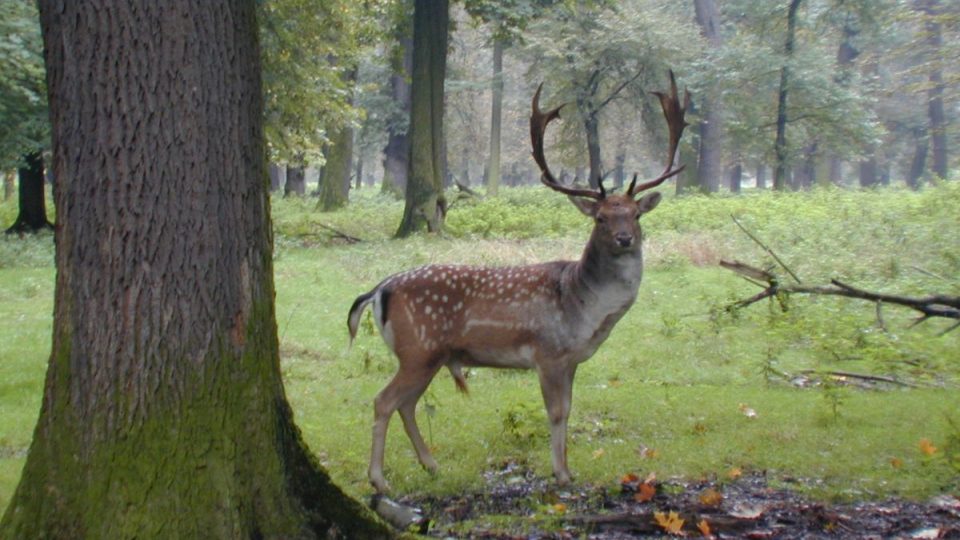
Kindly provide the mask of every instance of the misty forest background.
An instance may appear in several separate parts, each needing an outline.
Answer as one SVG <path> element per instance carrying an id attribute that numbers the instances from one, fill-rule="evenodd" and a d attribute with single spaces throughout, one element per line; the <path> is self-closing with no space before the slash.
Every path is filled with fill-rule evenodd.
<path id="1" fill-rule="evenodd" d="M 914 189 L 937 178 L 948 178 L 956 138 L 957 66 L 960 6 L 936 0 L 795 0 L 788 2 L 732 0 L 585 2 L 467 0 L 461 3 L 434 2 L 450 19 L 427 21 L 450 33 L 445 61 L 429 68 L 443 73 L 445 113 L 440 138 L 442 169 L 435 192 L 458 184 L 496 194 L 500 187 L 537 183 L 538 175 L 529 154 L 526 119 L 533 90 L 543 80 L 547 104 L 566 103 L 563 127 L 550 147 L 563 179 L 594 184 L 600 176 L 617 186 L 635 170 L 643 176 L 660 167 L 664 131 L 648 92 L 663 87 L 668 67 L 695 96 L 679 158 L 688 168 L 676 181 L 676 191 L 737 192 L 744 188 L 803 189 L 826 184 L 867 187 L 905 184 Z M 411 117 L 412 3 L 280 0 L 262 4 L 260 17 L 267 132 L 273 187 L 285 194 L 319 196 L 318 210 L 331 210 L 348 204 L 351 190 L 366 187 L 402 195 L 406 192 Z M 29 2 L 3 1 L 2 23 L 0 167 L 5 171 L 5 198 L 15 194 L 14 168 L 41 170 L 37 154 L 49 148 L 38 17 Z"/>

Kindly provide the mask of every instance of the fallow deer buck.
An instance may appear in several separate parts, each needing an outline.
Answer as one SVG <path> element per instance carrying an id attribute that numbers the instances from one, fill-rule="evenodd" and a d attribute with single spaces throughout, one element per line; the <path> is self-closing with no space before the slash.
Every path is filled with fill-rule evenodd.
<path id="1" fill-rule="evenodd" d="M 381 336 L 400 361 L 397 373 L 375 399 L 372 452 L 368 472 L 370 482 L 379 493 L 388 489 L 383 470 L 386 431 L 393 412 L 398 411 L 422 466 L 433 473 L 438 467 L 419 431 L 415 417 L 415 405 L 437 372 L 446 365 L 460 390 L 467 390 L 462 366 L 536 369 L 550 425 L 553 473 L 561 485 L 570 481 L 566 452 L 566 433 L 576 366 L 590 358 L 635 301 L 643 270 L 639 217 L 655 208 L 662 197 L 656 191 L 636 199 L 638 194 L 660 184 L 684 169 L 673 167 L 675 152 L 685 125 L 684 113 L 689 103 L 689 92 L 681 105 L 672 71 L 669 95 L 657 92 L 669 129 L 667 165 L 660 177 L 638 185 L 636 174 L 624 194 L 607 193 L 601 184 L 598 190 L 562 186 L 548 168 L 544 154 L 544 135 L 547 125 L 559 116 L 561 106 L 544 113 L 539 108 L 540 87 L 533 97 L 530 127 L 534 158 L 542 173 L 541 182 L 551 189 L 567 195 L 579 210 L 594 220 L 594 229 L 579 261 L 561 261 L 503 268 L 447 265 L 431 265 L 393 275 L 354 301 L 347 318 L 351 341 L 355 337 L 362 313 L 370 304 Z"/>

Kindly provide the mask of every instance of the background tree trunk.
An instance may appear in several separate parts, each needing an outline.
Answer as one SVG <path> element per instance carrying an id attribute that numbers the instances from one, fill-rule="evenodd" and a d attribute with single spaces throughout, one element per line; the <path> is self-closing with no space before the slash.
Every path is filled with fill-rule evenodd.
<path id="1" fill-rule="evenodd" d="M 676 194 L 681 194 L 694 191 L 700 189 L 699 180 L 699 135 L 695 130 L 689 137 L 689 142 L 685 143 L 681 141 L 678 152 L 679 154 L 679 162 L 687 165 L 685 169 L 676 176 Z"/>
<path id="2" fill-rule="evenodd" d="M 906 178 L 906 184 L 913 190 L 919 189 L 922 177 L 926 167 L 926 159 L 928 152 L 928 141 L 924 128 L 919 128 L 914 130 L 915 142 L 915 147 L 914 156 Z"/>
<path id="3" fill-rule="evenodd" d="M 345 206 L 348 202 L 353 155 L 354 141 L 354 130 L 351 124 L 347 124 L 335 131 L 325 149 L 325 163 L 322 174 L 322 181 L 318 187 L 319 195 L 318 208 L 323 211 L 331 211 Z M 354 86 L 358 75 L 358 69 L 355 65 L 343 76 L 350 86 Z M 347 103 L 353 104 L 352 97 Z"/>
<path id="4" fill-rule="evenodd" d="M 306 173 L 304 165 L 294 165 L 288 164 L 286 170 L 286 181 L 284 185 L 284 196 L 296 195 L 303 196 L 306 194 Z"/>
<path id="5" fill-rule="evenodd" d="M 44 165 L 42 155 L 39 151 L 24 156 L 25 165 L 18 169 L 19 185 L 19 213 L 14 223 L 6 230 L 6 234 L 35 232 L 40 230 L 53 228 L 46 215 Z"/>
<path id="6" fill-rule="evenodd" d="M 403 216 L 397 232 L 399 238 L 425 229 L 431 232 L 438 232 L 442 227 L 446 207 L 443 192 L 445 178 L 443 121 L 444 87 L 449 20 L 448 0 L 415 0 L 414 15 L 413 61 L 411 98 L 411 118 L 409 130 L 410 143 L 405 204 Z"/>
<path id="7" fill-rule="evenodd" d="M 275 192 L 283 188 L 286 182 L 286 167 L 275 163 L 270 163 L 268 167 L 268 172 L 270 179 L 270 191 Z"/>
<path id="8" fill-rule="evenodd" d="M 14 193 L 16 190 L 16 173 L 13 171 L 7 171 L 4 176 L 4 200 L 8 200 L 12 198 Z"/>
<path id="9" fill-rule="evenodd" d="M 401 48 L 399 65 L 395 67 L 395 71 L 390 78 L 391 95 L 406 121 L 402 123 L 395 122 L 388 126 L 388 139 L 384 152 L 384 190 L 394 191 L 398 194 L 404 194 L 406 190 L 410 147 L 408 130 L 411 107 L 411 92 L 410 77 L 412 72 L 413 52 L 412 38 L 408 36 L 399 38 L 397 46 Z"/>
<path id="10" fill-rule="evenodd" d="M 793 55 L 796 30 L 797 13 L 801 0 L 791 0 L 788 8 L 787 25 L 787 34 L 785 42 L 785 60 L 781 70 L 780 84 L 778 95 L 778 108 L 776 124 L 776 131 L 775 150 L 776 162 L 772 187 L 776 190 L 785 190 L 789 184 L 789 175 L 788 152 L 786 138 L 787 116 L 787 103 L 789 83 L 789 63 Z"/>
<path id="11" fill-rule="evenodd" d="M 700 145 L 698 171 L 698 183 L 702 192 L 713 193 L 718 191 L 722 174 L 722 128 L 721 123 L 722 113 L 719 98 L 709 92 L 705 92 L 700 98 L 701 119 L 698 126 L 700 137 Z M 722 45 L 722 37 L 720 33 L 720 16 L 715 0 L 694 0 L 697 21 L 701 29 L 701 33 L 713 49 L 719 49 Z"/>
<path id="12" fill-rule="evenodd" d="M 491 92 L 492 99 L 491 112 L 490 153 L 486 181 L 488 194 L 496 196 L 501 180 L 501 135 L 503 96 L 504 85 L 502 69 L 503 55 L 503 40 L 495 38 L 493 44 L 493 76 Z"/>
<path id="13" fill-rule="evenodd" d="M 275 314 L 259 59 L 254 3 L 237 0 L 171 0 L 161 3 L 40 1 L 57 188 L 56 275 L 53 341 L 39 420 L 19 484 L 0 525 L 2 538 L 223 538 L 386 537 L 390 535 L 365 508 L 336 489 L 302 441 L 281 383 Z"/>
<path id="14" fill-rule="evenodd" d="M 942 32 L 941 24 L 938 18 L 941 13 L 941 8 L 939 0 L 920 0 L 920 6 L 926 17 L 925 23 L 927 51 L 929 57 L 928 62 L 930 67 L 928 97 L 929 134 L 932 149 L 932 172 L 943 179 L 948 179 L 948 160 L 946 122 L 943 99 L 945 86 L 941 64 Z"/>
<path id="15" fill-rule="evenodd" d="M 588 185 L 593 188 L 597 189 L 603 176 L 599 129 L 598 112 L 587 112 L 583 117 L 588 153 L 588 159 L 589 171 L 587 179 Z M 580 110 L 585 111 L 582 107 Z"/>
<path id="16" fill-rule="evenodd" d="M 742 163 L 738 160 L 730 167 L 729 182 L 729 188 L 732 193 L 741 193 L 741 188 L 743 173 Z"/>
<path id="17" fill-rule="evenodd" d="M 860 52 L 854 45 L 854 40 L 859 33 L 850 14 L 847 14 L 842 30 L 842 37 L 837 52 L 837 63 L 838 71 L 834 78 L 841 86 L 848 86 L 854 61 L 858 57 Z M 843 161 L 836 155 L 830 155 L 829 160 L 829 181 L 836 185 L 841 186 L 844 182 L 842 175 Z"/>
<path id="18" fill-rule="evenodd" d="M 859 183 L 861 187 L 866 188 L 874 187 L 878 184 L 877 169 L 877 162 L 875 156 L 873 156 L 871 151 L 871 155 L 867 159 L 863 160 L 859 163 Z"/>
<path id="19" fill-rule="evenodd" d="M 766 189 L 766 178 L 767 170 L 766 165 L 762 163 L 758 163 L 756 167 L 756 189 Z"/>

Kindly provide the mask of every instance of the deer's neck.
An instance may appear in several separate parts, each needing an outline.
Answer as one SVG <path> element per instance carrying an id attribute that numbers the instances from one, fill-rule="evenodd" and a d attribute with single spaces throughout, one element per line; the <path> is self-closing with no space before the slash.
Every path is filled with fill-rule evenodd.
<path id="1" fill-rule="evenodd" d="M 592 240 L 587 245 L 574 270 L 580 284 L 585 288 L 599 291 L 608 289 L 631 290 L 635 293 L 642 279 L 643 267 L 642 251 L 638 244 L 633 250 L 617 254 L 611 253 L 600 246 Z"/>
<path id="2" fill-rule="evenodd" d="M 569 268 L 568 289 L 572 301 L 576 303 L 581 316 L 585 318 L 584 323 L 599 325 L 607 323 L 610 317 L 614 318 L 612 323 L 619 319 L 634 302 L 642 278 L 643 268 L 642 252 L 639 246 L 634 250 L 625 253 L 613 254 L 596 245 L 592 240 L 585 249 L 581 259 Z"/>

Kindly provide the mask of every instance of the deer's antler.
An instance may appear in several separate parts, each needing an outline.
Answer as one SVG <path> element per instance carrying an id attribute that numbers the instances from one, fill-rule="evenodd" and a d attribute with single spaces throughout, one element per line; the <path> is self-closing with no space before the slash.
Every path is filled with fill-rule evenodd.
<path id="1" fill-rule="evenodd" d="M 688 125 L 684 119 L 684 114 L 690 103 L 690 93 L 685 88 L 684 95 L 684 101 L 681 105 L 673 72 L 669 70 L 670 82 L 670 93 L 651 92 L 659 98 L 668 127 L 669 137 L 667 163 L 663 173 L 655 179 L 636 185 L 637 175 L 635 174 L 627 191 L 628 195 L 632 196 L 659 185 L 669 178 L 681 172 L 685 166 L 673 167 L 675 155 L 684 128 Z"/>
<path id="2" fill-rule="evenodd" d="M 555 119 L 559 118 L 560 109 L 564 106 L 563 104 L 546 112 L 541 111 L 539 107 L 539 98 L 543 87 L 542 82 L 533 96 L 530 120 L 530 131 L 533 150 L 533 157 L 542 172 L 541 181 L 547 187 L 570 196 L 583 197 L 600 200 L 606 196 L 601 184 L 600 190 L 582 189 L 565 186 L 559 183 L 548 167 L 544 153 L 544 135 L 548 124 Z"/>

